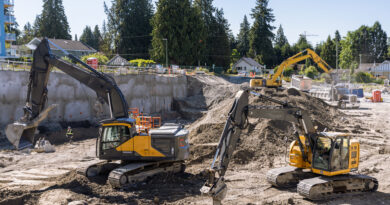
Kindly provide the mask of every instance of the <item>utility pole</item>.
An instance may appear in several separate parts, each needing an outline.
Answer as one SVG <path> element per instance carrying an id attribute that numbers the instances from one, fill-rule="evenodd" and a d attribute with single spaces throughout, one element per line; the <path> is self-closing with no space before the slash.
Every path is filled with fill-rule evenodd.
<path id="1" fill-rule="evenodd" d="M 167 44 L 168 46 L 167 41 L 168 43 L 167 38 L 164 38 L 161 40 L 165 41 L 166 45 L 165 47 L 166 53 L 166 67 L 168 67 L 168 48 Z"/>

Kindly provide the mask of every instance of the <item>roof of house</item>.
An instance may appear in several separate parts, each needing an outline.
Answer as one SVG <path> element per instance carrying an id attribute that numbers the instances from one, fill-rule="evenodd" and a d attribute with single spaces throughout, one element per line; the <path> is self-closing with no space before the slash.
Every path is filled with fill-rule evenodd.
<path id="1" fill-rule="evenodd" d="M 236 65 L 243 61 L 247 63 L 252 66 L 254 66 L 258 68 L 263 68 L 264 66 L 260 64 L 253 59 L 252 58 L 242 57 L 240 60 L 235 63 L 233 67 L 236 67 Z"/>
<path id="2" fill-rule="evenodd" d="M 382 72 L 384 71 L 389 72 L 390 70 L 390 61 L 387 61 L 387 60 L 383 62 L 375 67 L 371 69 L 371 71 L 376 72 Z"/>
<path id="3" fill-rule="evenodd" d="M 117 55 L 112 58 L 107 64 L 109 66 L 127 66 L 131 64 L 125 59 L 117 54 Z"/>
<path id="4" fill-rule="evenodd" d="M 76 51 L 80 51 L 95 52 L 97 51 L 93 48 L 79 41 L 68 40 L 62 39 L 53 39 L 49 38 L 48 40 L 50 41 L 59 47 L 65 50 Z M 42 38 L 35 38 L 25 45 L 34 51 L 41 41 Z M 55 45 L 50 44 L 50 48 L 53 50 L 60 50 L 54 46 Z"/>

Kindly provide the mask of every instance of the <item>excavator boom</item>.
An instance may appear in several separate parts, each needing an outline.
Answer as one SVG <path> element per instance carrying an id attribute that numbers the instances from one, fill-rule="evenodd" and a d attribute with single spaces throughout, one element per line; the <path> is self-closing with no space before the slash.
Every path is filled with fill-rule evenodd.
<path id="1" fill-rule="evenodd" d="M 48 92 L 47 87 L 50 71 L 50 67 L 54 66 L 95 91 L 99 100 L 108 104 L 110 109 L 111 118 L 128 118 L 128 105 L 122 93 L 112 78 L 92 68 L 77 58 L 65 51 L 63 51 L 69 58 L 84 66 L 86 68 L 82 68 L 73 64 L 63 60 L 51 53 L 50 44 L 62 50 L 62 49 L 45 38 L 41 42 L 37 47 L 33 55 L 34 58 L 30 72 L 26 104 L 24 108 L 24 116 L 16 122 L 7 126 L 6 131 L 7 138 L 18 150 L 21 141 L 28 141 L 32 143 L 34 142 L 34 135 L 39 123 L 43 121 L 47 116 L 49 111 L 55 107 L 51 106 L 43 112 L 46 105 Z"/>

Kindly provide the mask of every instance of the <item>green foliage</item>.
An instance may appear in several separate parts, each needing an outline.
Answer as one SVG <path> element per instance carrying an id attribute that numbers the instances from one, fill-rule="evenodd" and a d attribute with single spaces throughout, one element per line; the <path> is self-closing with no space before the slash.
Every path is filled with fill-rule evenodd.
<path id="1" fill-rule="evenodd" d="M 26 44 L 30 42 L 34 37 L 34 30 L 32 26 L 28 21 L 24 26 L 23 29 L 23 33 L 20 38 L 17 39 L 17 44 L 20 45 Z"/>
<path id="2" fill-rule="evenodd" d="M 132 54 L 125 56 L 129 59 L 142 58 L 149 58 L 149 50 L 151 43 L 151 38 L 150 33 L 152 33 L 152 28 L 150 21 L 153 16 L 153 8 L 151 0 L 112 0 L 112 4 L 109 9 L 105 4 L 105 9 L 108 19 L 108 30 L 113 40 L 113 43 L 115 47 L 115 51 L 122 54 Z"/>
<path id="3" fill-rule="evenodd" d="M 270 24 L 275 21 L 272 9 L 268 7 L 268 0 L 256 0 L 256 7 L 252 11 L 251 15 L 254 20 L 253 26 L 250 31 L 250 49 L 249 54 L 253 57 L 261 56 L 261 59 L 267 67 L 271 67 L 274 63 L 274 52 L 272 42 L 273 37 L 274 39 L 274 33 L 272 32 L 275 27 Z"/>
<path id="4" fill-rule="evenodd" d="M 230 63 L 231 47 L 231 43 L 232 39 L 232 35 L 227 21 L 224 17 L 224 13 L 222 9 L 218 9 L 213 6 L 213 0 L 194 0 L 194 8 L 200 11 L 201 19 L 204 25 L 203 32 L 201 35 L 202 39 L 204 39 L 204 46 L 202 51 L 203 55 L 201 60 L 205 61 L 206 64 L 211 65 L 213 64 L 221 67 L 228 68 Z"/>
<path id="5" fill-rule="evenodd" d="M 153 27 L 152 36 L 152 49 L 150 52 L 152 59 L 158 62 L 165 62 L 165 56 L 166 42 L 168 45 L 168 56 L 169 60 L 172 64 L 189 65 L 193 65 L 198 63 L 203 55 L 204 47 L 204 23 L 201 16 L 201 10 L 192 6 L 189 0 L 183 0 L 179 1 L 173 0 L 161 0 L 157 2 L 157 10 L 151 21 Z M 167 38 L 167 41 L 162 40 Z M 228 54 L 228 61 L 230 57 Z"/>
<path id="6" fill-rule="evenodd" d="M 231 53 L 231 64 L 235 64 L 241 57 L 240 54 L 237 49 L 233 49 Z"/>
<path id="7" fill-rule="evenodd" d="M 241 55 L 242 56 L 247 56 L 247 52 L 248 53 L 250 48 L 249 45 L 249 39 L 250 25 L 247 19 L 247 17 L 245 14 L 244 19 L 240 26 L 240 32 L 237 39 L 238 41 L 238 46 L 237 44 L 238 51 Z"/>
<path id="8" fill-rule="evenodd" d="M 291 49 L 291 48 L 285 35 L 284 36 L 284 32 L 282 26 L 280 25 L 277 31 L 277 33 L 275 39 L 275 44 L 274 53 L 275 51 L 276 64 L 280 64 L 281 63 L 288 58 L 293 55 Z"/>
<path id="9" fill-rule="evenodd" d="M 317 67 L 311 66 L 307 67 L 304 71 L 304 74 L 308 77 L 314 79 L 319 75 L 319 73 L 317 69 L 315 68 Z"/>
<path id="10" fill-rule="evenodd" d="M 366 72 L 357 72 L 354 76 L 356 82 L 361 83 L 370 83 L 374 81 L 373 77 L 370 73 Z"/>
<path id="11" fill-rule="evenodd" d="M 301 35 L 296 44 L 294 44 L 292 49 L 293 51 L 293 53 L 297 53 L 302 51 L 308 48 L 312 49 L 312 45 L 307 41 L 306 36 L 302 35 Z"/>
<path id="12" fill-rule="evenodd" d="M 275 47 L 282 47 L 287 44 L 289 44 L 287 38 L 284 33 L 282 26 L 283 25 L 280 25 L 277 31 L 277 33 L 275 37 Z"/>
<path id="13" fill-rule="evenodd" d="M 291 75 L 294 73 L 294 69 L 292 67 L 288 67 L 284 70 L 283 75 L 287 77 L 293 76 Z"/>
<path id="14" fill-rule="evenodd" d="M 237 70 L 230 68 L 227 70 L 227 74 L 238 74 Z"/>
<path id="15" fill-rule="evenodd" d="M 61 58 L 61 59 L 70 63 L 74 63 L 73 62 L 69 57 L 65 56 Z M 85 60 L 85 62 L 86 62 L 86 61 Z"/>
<path id="16" fill-rule="evenodd" d="M 136 65 L 138 67 L 144 67 L 151 64 L 156 64 L 156 62 L 152 60 L 148 59 L 150 60 L 142 59 L 133 59 L 135 60 L 130 60 L 129 63 L 133 65 Z"/>
<path id="17" fill-rule="evenodd" d="M 345 69 L 350 67 L 353 62 L 361 62 L 363 63 L 380 62 L 384 60 L 386 56 L 388 48 L 387 43 L 387 34 L 382 28 L 380 22 L 375 22 L 372 27 L 362 26 L 358 29 L 354 31 L 348 32 L 346 38 L 340 41 L 342 48 L 340 56 L 340 66 Z"/>
<path id="18" fill-rule="evenodd" d="M 331 38 L 332 37 L 328 36 L 327 40 L 323 45 L 321 49 L 320 55 L 322 59 L 326 62 L 333 68 L 335 68 L 336 64 L 336 46 L 334 42 Z"/>
<path id="19" fill-rule="evenodd" d="M 70 29 L 64 9 L 62 0 L 43 0 L 43 9 L 41 14 L 37 16 L 34 24 L 35 34 L 36 36 L 52 38 L 61 39 L 66 39 L 70 40 L 73 38 L 70 34 Z"/>
<path id="20" fill-rule="evenodd" d="M 86 55 L 81 57 L 81 59 L 83 62 L 87 62 L 87 59 L 93 57 L 98 59 L 98 61 L 99 65 L 104 64 L 105 64 L 109 61 L 108 57 L 101 53 L 93 53 L 95 54 Z"/>

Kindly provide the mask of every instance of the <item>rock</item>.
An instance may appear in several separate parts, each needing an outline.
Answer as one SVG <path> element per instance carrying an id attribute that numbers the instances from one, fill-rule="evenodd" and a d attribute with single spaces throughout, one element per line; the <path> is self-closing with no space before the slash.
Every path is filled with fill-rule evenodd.
<path id="1" fill-rule="evenodd" d="M 159 204 L 160 201 L 158 197 L 154 197 L 154 200 L 153 200 L 155 204 Z"/>
<path id="2" fill-rule="evenodd" d="M 293 200 L 293 198 L 289 198 L 288 200 L 288 204 L 292 204 L 291 205 L 295 204 Z"/>
<path id="3" fill-rule="evenodd" d="M 82 200 L 78 201 L 73 201 L 67 204 L 70 205 L 87 205 L 89 204 L 85 201 Z"/>

